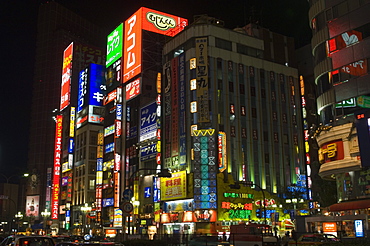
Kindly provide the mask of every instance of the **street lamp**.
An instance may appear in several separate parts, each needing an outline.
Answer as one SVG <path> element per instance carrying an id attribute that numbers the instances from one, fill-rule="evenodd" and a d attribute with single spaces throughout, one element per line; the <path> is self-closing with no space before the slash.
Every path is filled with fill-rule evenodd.
<path id="1" fill-rule="evenodd" d="M 81 206 L 81 210 L 84 214 L 84 217 L 82 221 L 83 223 L 83 233 L 85 233 L 85 227 L 87 227 L 87 213 L 92 210 L 92 207 L 87 205 L 89 204 L 87 203 L 86 202 L 84 206 Z"/>
<path id="2" fill-rule="evenodd" d="M 6 176 L 5 174 L 1 173 L 0 174 L 6 181 L 6 183 L 10 183 L 8 182 L 12 179 L 10 178 L 19 177 L 28 177 L 29 175 L 30 174 L 26 173 L 20 176 L 19 174 L 12 175 L 10 176 Z"/>
<path id="3" fill-rule="evenodd" d="M 17 232 L 19 232 L 19 227 L 20 221 L 23 217 L 23 214 L 19 211 L 15 216 L 15 217 L 17 220 Z"/>
<path id="4" fill-rule="evenodd" d="M 44 227 L 45 234 L 47 234 L 47 224 L 46 226 L 47 222 L 47 218 L 51 215 L 51 212 L 46 209 L 45 210 L 41 212 L 41 214 L 44 219 L 43 227 Z"/>

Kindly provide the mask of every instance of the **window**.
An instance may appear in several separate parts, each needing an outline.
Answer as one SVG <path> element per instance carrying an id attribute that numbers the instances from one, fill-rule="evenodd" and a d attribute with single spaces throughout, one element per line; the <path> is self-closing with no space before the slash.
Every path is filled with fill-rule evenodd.
<path id="1" fill-rule="evenodd" d="M 270 81 L 273 82 L 275 81 L 275 73 L 272 71 L 270 71 Z"/>
<path id="2" fill-rule="evenodd" d="M 251 86 L 250 90 L 251 88 L 251 96 L 255 97 L 256 95 L 255 87 Z"/>
<path id="3" fill-rule="evenodd" d="M 273 121 L 277 121 L 277 113 L 275 112 L 274 111 L 272 115 Z"/>
<path id="4" fill-rule="evenodd" d="M 236 135 L 235 128 L 235 126 L 231 126 L 230 132 L 231 131 L 230 135 L 233 137 L 237 136 Z"/>
<path id="5" fill-rule="evenodd" d="M 252 108 L 252 116 L 253 118 L 257 118 L 257 112 L 256 108 Z"/>
<path id="6" fill-rule="evenodd" d="M 337 18 L 346 14 L 347 12 L 348 14 L 348 8 L 347 1 L 345 1 L 333 7 L 333 18 Z"/>
<path id="7" fill-rule="evenodd" d="M 234 92 L 233 82 L 231 81 L 229 81 L 229 92 Z"/>
<path id="8" fill-rule="evenodd" d="M 230 42 L 230 41 L 218 38 L 216 38 L 215 41 L 215 45 L 218 49 L 219 48 L 231 51 L 232 49 L 232 42 Z"/>
<path id="9" fill-rule="evenodd" d="M 293 115 L 292 118 L 292 122 L 295 126 L 297 124 L 296 117 L 296 115 Z"/>
<path id="10" fill-rule="evenodd" d="M 245 88 L 244 84 L 239 84 L 240 94 L 243 94 L 244 96 L 245 92 Z"/>
<path id="11" fill-rule="evenodd" d="M 313 30 L 317 29 L 316 28 L 316 18 L 313 18 L 311 24 Z"/>
<path id="12" fill-rule="evenodd" d="M 283 94 L 282 92 L 281 97 L 282 102 L 286 102 L 286 98 L 284 92 Z"/>
<path id="13" fill-rule="evenodd" d="M 246 129 L 247 128 L 242 128 L 241 130 L 241 134 L 242 138 L 247 138 L 247 133 L 245 132 L 247 132 Z"/>
<path id="14" fill-rule="evenodd" d="M 346 65 L 339 69 L 329 72 L 329 76 L 331 79 L 330 83 L 331 82 L 334 86 L 340 83 L 343 83 L 348 81 L 349 79 L 358 77 L 364 75 L 368 73 L 368 68 L 367 66 L 368 60 L 360 60 L 347 65 Z"/>
<path id="15" fill-rule="evenodd" d="M 286 82 L 285 81 L 284 75 L 283 74 L 279 74 L 279 81 L 282 83 Z"/>
<path id="16" fill-rule="evenodd" d="M 276 93 L 277 92 L 273 91 L 271 93 L 271 99 L 272 101 L 276 101 Z"/>
<path id="17" fill-rule="evenodd" d="M 283 123 L 287 123 L 287 117 L 286 113 L 283 113 L 282 115 L 282 119 Z"/>
<path id="18" fill-rule="evenodd" d="M 89 180 L 89 190 L 94 190 L 95 188 L 95 180 Z"/>
<path id="19" fill-rule="evenodd" d="M 255 129 L 253 129 L 253 140 L 258 140 L 257 130 Z"/>
<path id="20" fill-rule="evenodd" d="M 96 160 L 97 158 L 97 153 L 96 152 L 97 148 L 89 148 L 89 159 L 92 160 Z"/>
<path id="21" fill-rule="evenodd" d="M 265 89 L 261 89 L 261 96 L 262 98 L 266 98 L 266 90 Z"/>
<path id="22" fill-rule="evenodd" d="M 246 116 L 246 110 L 245 106 L 241 106 L 241 114 L 242 116 Z"/>
<path id="23" fill-rule="evenodd" d="M 230 104 L 230 114 L 235 114 L 235 108 L 234 104 Z"/>
<path id="24" fill-rule="evenodd" d="M 269 155 L 267 152 L 265 155 L 265 163 L 269 163 Z"/>
<path id="25" fill-rule="evenodd" d="M 197 84 L 196 79 L 191 79 L 190 82 L 190 90 L 196 90 Z"/>

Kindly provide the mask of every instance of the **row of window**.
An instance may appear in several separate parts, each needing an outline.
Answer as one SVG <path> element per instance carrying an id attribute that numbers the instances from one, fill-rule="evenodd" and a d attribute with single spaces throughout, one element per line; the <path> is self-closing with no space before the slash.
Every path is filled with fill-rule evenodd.
<path id="1" fill-rule="evenodd" d="M 257 108 L 253 107 L 252 106 L 251 111 L 252 118 L 257 118 Z M 236 113 L 235 106 L 234 104 L 230 104 L 230 113 L 231 115 L 235 115 Z M 242 116 L 246 116 L 246 108 L 245 106 L 241 106 L 240 109 L 240 115 Z M 274 112 L 276 111 L 272 112 L 272 119 L 273 121 L 277 121 L 278 120 L 277 113 L 278 112 Z M 282 121 L 283 123 L 287 123 L 287 115 L 286 113 L 282 113 Z M 295 126 L 296 123 L 296 118 L 294 114 L 293 117 L 293 121 L 292 121 Z"/>
<path id="2" fill-rule="evenodd" d="M 314 32 L 317 32 L 321 30 L 326 26 L 328 22 L 341 16 L 345 15 L 350 12 L 354 10 L 359 8 L 364 5 L 370 3 L 370 0 L 350 0 L 348 1 L 344 1 L 330 8 L 323 12 L 320 12 L 316 17 L 312 19 L 311 27 Z M 311 5 L 313 4 L 312 2 L 317 2 L 315 1 L 311 1 Z"/>
<path id="3" fill-rule="evenodd" d="M 236 128 L 235 126 L 231 126 L 230 129 L 230 136 L 232 137 L 236 137 Z M 252 132 L 252 139 L 254 140 L 258 140 L 258 131 L 257 129 L 253 129 Z M 279 143 L 279 133 L 277 132 L 273 132 L 273 139 L 275 143 Z M 247 138 L 247 129 L 242 127 L 241 130 L 241 137 L 243 138 Z M 266 130 L 263 135 L 263 141 L 269 142 L 269 138 L 268 136 L 269 134 Z M 288 144 L 288 135 L 286 134 L 284 134 L 284 139 L 283 137 L 284 144 Z M 298 145 L 298 136 L 296 135 L 294 135 L 294 145 Z"/>
<path id="4" fill-rule="evenodd" d="M 240 54 L 241 54 L 258 58 L 263 58 L 263 50 L 258 49 L 238 43 L 236 45 L 237 50 L 235 51 Z M 232 42 L 230 41 L 215 37 L 215 47 L 226 50 L 231 51 L 232 51 Z"/>

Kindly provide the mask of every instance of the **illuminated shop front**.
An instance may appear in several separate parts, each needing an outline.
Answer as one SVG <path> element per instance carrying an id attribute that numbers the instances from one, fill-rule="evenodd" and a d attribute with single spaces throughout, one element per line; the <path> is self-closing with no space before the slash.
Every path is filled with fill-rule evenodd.
<path id="1" fill-rule="evenodd" d="M 215 222 L 217 221 L 217 210 L 197 210 L 193 211 L 193 199 L 179 201 L 169 202 L 164 203 L 164 209 L 161 218 L 161 223 L 163 223 L 164 233 L 167 234 L 200 234 L 208 234 L 214 231 Z"/>

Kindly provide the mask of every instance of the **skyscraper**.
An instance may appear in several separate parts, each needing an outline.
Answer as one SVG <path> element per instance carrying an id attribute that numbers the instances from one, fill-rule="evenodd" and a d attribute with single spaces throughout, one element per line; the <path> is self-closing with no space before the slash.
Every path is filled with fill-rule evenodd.
<path id="1" fill-rule="evenodd" d="M 62 73 L 63 52 L 72 41 L 98 46 L 104 44 L 104 36 L 100 28 L 55 2 L 51 1 L 39 6 L 38 25 L 37 46 L 35 62 L 35 71 L 33 89 L 31 120 L 28 161 L 28 168 L 31 175 L 27 191 L 27 196 L 39 196 L 39 203 L 40 211 L 43 211 L 46 207 L 45 199 L 47 182 L 47 169 L 53 167 L 55 124 L 53 117 L 58 113 L 60 102 L 60 93 Z M 34 216 L 38 218 L 40 214 Z"/>

